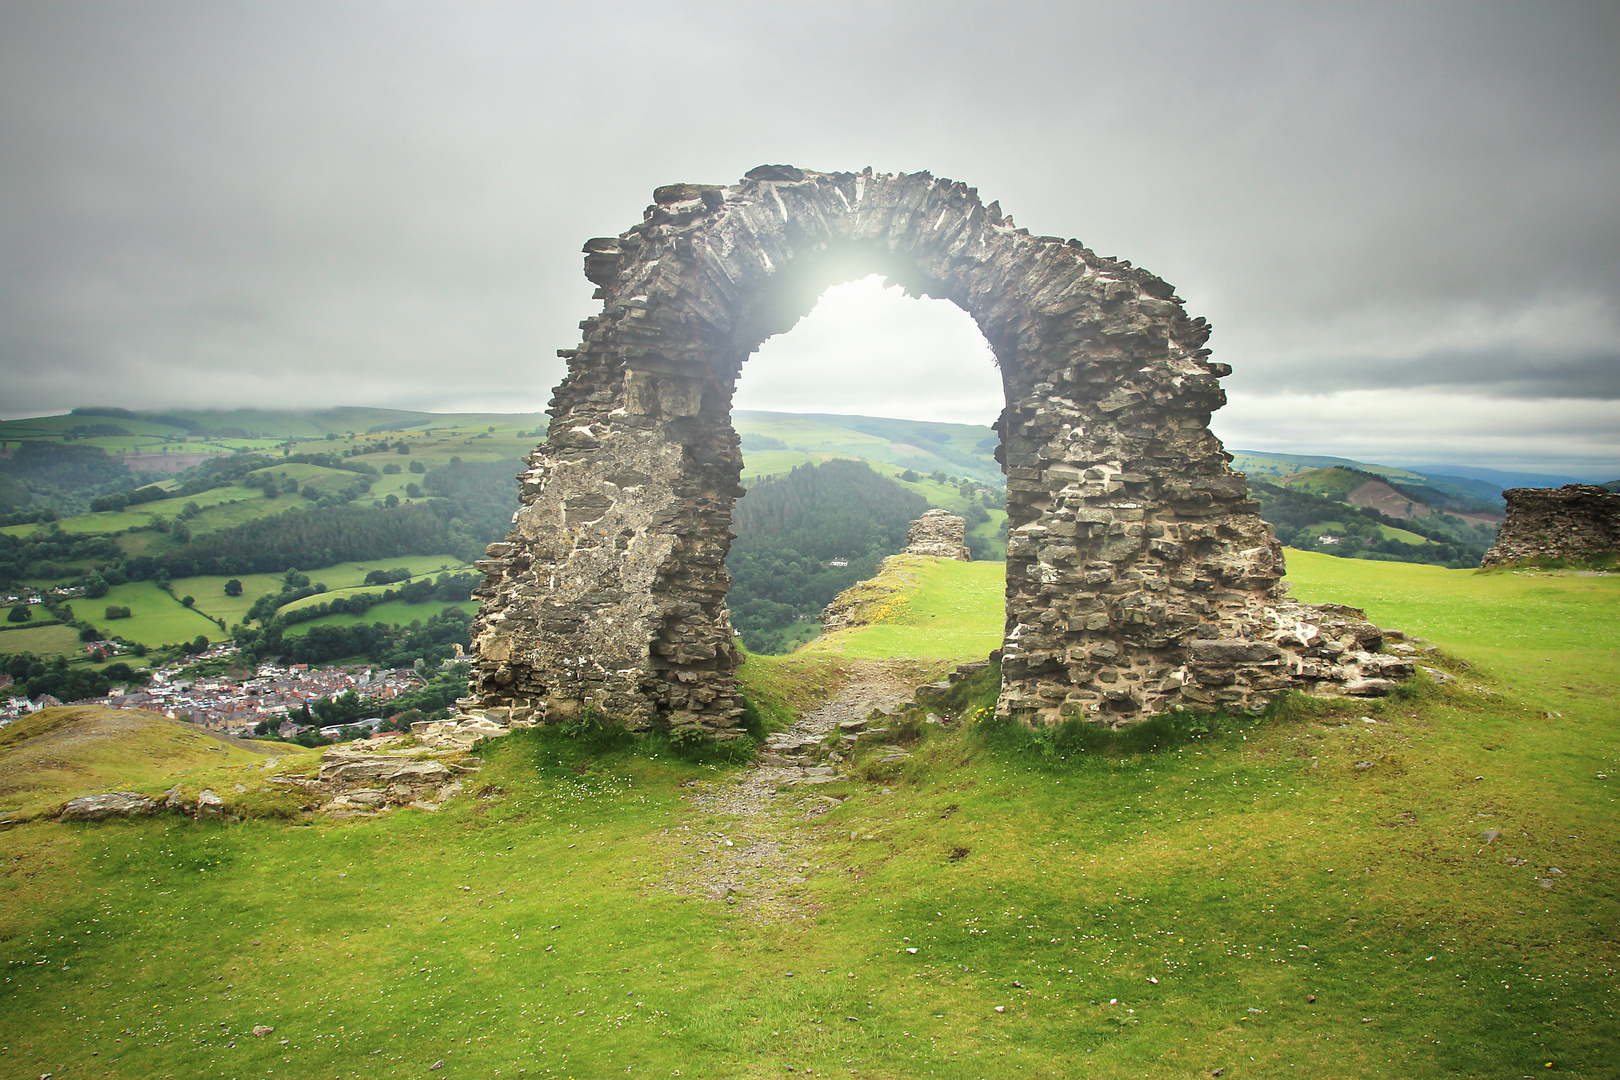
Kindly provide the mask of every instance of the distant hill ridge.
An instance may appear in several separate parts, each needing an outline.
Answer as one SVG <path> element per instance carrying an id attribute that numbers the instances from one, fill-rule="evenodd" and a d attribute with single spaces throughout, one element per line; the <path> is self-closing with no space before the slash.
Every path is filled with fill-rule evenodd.
<path id="1" fill-rule="evenodd" d="M 202 440 L 248 440 L 262 443 L 322 439 L 439 427 L 495 426 L 502 429 L 527 428 L 538 442 L 549 420 L 545 413 L 444 413 L 359 406 L 337 406 L 319 409 L 132 409 L 87 404 L 66 414 L 0 421 L 0 455 L 24 440 L 66 440 L 98 445 L 142 471 L 172 471 L 152 468 L 151 455 L 228 453 L 234 446 L 209 444 Z M 863 459 L 926 473 L 939 470 L 999 487 L 1003 482 L 994 454 L 998 436 L 989 426 L 850 414 L 798 413 L 737 410 L 732 421 L 743 438 L 749 473 L 778 475 L 805 461 L 804 454 Z M 1459 465 L 1384 465 L 1340 457 L 1231 449 L 1234 468 L 1256 478 L 1279 478 L 1316 469 L 1345 468 L 1369 474 L 1408 490 L 1424 486 L 1452 499 L 1479 502 L 1501 510 L 1500 491 L 1512 487 L 1554 487 L 1594 479 Z M 1620 485 L 1619 477 L 1604 486 Z"/>

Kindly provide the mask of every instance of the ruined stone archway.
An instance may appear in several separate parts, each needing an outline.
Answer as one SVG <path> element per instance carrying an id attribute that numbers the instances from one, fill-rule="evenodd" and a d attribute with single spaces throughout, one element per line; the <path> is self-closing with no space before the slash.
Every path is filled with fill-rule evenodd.
<path id="1" fill-rule="evenodd" d="M 521 503 L 507 541 L 490 546 L 473 642 L 477 660 L 469 706 L 558 719 L 591 705 L 640 727 L 663 722 L 724 736 L 738 731 L 741 706 L 733 676 L 738 660 L 725 603 L 729 530 L 742 462 L 729 410 L 742 364 L 765 339 L 792 327 L 827 285 L 885 271 L 915 293 L 951 300 L 971 315 L 993 348 L 1007 401 L 997 425 L 1008 483 L 1007 623 L 1001 709 L 1039 723 L 1077 715 L 1117 725 L 1180 704 L 1246 706 L 1283 687 L 1332 676 L 1310 669 L 1313 627 L 1278 607 L 1283 554 L 1207 421 L 1225 399 L 1217 380 L 1231 369 L 1209 360 L 1207 322 L 1189 317 L 1170 286 L 1152 274 L 1069 241 L 1029 235 L 962 183 L 919 174 L 823 173 L 763 165 L 733 187 L 681 184 L 658 189 L 639 226 L 586 244 L 585 270 L 604 309 L 587 322 L 552 402 L 550 431 L 519 478 Z"/>

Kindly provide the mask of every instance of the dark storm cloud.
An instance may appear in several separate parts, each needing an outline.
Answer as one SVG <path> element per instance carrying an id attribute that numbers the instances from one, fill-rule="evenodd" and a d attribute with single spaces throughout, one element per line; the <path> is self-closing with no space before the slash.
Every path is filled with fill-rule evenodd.
<path id="1" fill-rule="evenodd" d="M 825 168 L 928 169 L 975 185 L 1035 232 L 1070 236 L 1159 272 L 1217 326 L 1212 346 L 1236 367 L 1232 395 L 1466 387 L 1470 397 L 1613 399 L 1620 330 L 1620 10 L 1611 4 L 975 4 L 955 3 L 658 4 L 62 3 L 0 4 L 0 412 L 18 416 L 107 399 L 131 405 L 367 403 L 434 408 L 542 406 L 592 301 L 578 268 L 580 241 L 634 224 L 654 185 L 680 179 L 729 182 L 762 160 Z M 852 401 L 851 412 L 929 407 L 913 397 Z"/>

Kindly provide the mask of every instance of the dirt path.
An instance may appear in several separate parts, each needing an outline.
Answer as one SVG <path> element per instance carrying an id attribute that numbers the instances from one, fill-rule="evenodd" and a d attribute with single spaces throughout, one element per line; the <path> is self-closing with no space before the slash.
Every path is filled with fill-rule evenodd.
<path id="1" fill-rule="evenodd" d="M 810 752 L 842 721 L 865 719 L 876 708 L 889 709 L 910 698 L 914 685 L 878 669 L 848 685 L 833 699 L 802 716 L 788 731 L 771 736 L 755 765 L 736 777 L 698 784 L 689 799 L 694 813 L 689 822 L 668 831 L 674 847 L 664 885 L 676 891 L 738 906 L 751 921 L 766 922 L 809 916 L 810 910 L 802 898 L 802 885 L 816 868 L 809 850 L 809 837 L 802 824 L 837 805 L 837 799 L 817 794 L 816 786 L 838 779 L 837 766 L 815 761 Z"/>

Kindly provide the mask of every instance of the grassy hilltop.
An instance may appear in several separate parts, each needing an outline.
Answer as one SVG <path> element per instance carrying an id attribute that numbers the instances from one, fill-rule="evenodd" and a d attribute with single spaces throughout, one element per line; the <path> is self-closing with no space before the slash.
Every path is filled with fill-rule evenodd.
<path id="1" fill-rule="evenodd" d="M 168 818 L 74 826 L 43 822 L 11 828 L 0 886 L 1 1073 L 34 1076 L 604 1076 L 1113 1077 L 1608 1077 L 1620 1053 L 1614 982 L 1620 899 L 1612 858 L 1620 764 L 1611 701 L 1620 690 L 1620 577 L 1492 573 L 1290 554 L 1295 596 L 1365 605 L 1376 621 L 1434 641 L 1448 685 L 1421 680 L 1388 701 L 1289 705 L 1268 718 L 1153 725 L 1124 740 L 1037 738 L 978 719 L 995 694 L 994 671 L 959 687 L 949 730 L 908 720 L 862 742 L 852 779 L 743 807 L 731 794 L 739 766 L 680 756 L 666 744 L 547 729 L 497 741 L 469 792 L 435 814 L 412 810 L 348 823 L 277 817 L 259 766 L 221 763 L 214 783 L 249 819 L 228 826 Z M 811 705 L 877 665 L 929 678 L 952 659 L 911 657 L 936 624 L 977 652 L 999 583 L 972 564 L 937 564 L 880 624 L 848 633 L 839 651 L 747 660 L 744 683 L 769 712 Z M 881 763 L 885 741 L 907 746 L 910 759 Z M 156 773 L 127 782 L 157 792 L 169 781 Z"/>

